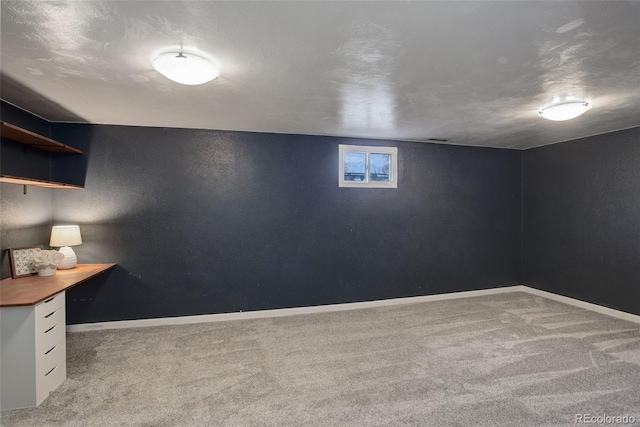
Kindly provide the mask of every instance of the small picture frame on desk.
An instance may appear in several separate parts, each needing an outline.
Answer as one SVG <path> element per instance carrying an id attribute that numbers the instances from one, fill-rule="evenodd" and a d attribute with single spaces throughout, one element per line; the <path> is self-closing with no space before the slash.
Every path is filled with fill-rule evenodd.
<path id="1" fill-rule="evenodd" d="M 33 258 L 36 253 L 42 250 L 43 245 L 20 248 L 10 248 L 9 253 L 11 268 L 12 278 L 18 278 L 32 275 L 36 273 L 36 271 L 34 267 L 30 265 L 29 261 Z"/>

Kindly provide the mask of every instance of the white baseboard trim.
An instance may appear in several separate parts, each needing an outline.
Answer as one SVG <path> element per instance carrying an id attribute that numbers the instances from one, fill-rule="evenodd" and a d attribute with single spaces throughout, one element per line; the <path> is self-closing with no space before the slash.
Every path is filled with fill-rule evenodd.
<path id="1" fill-rule="evenodd" d="M 419 303 L 433 301 L 472 297 L 519 291 L 524 291 L 523 286 L 518 285 L 491 289 L 459 292 L 425 296 L 398 298 L 363 302 L 334 304 L 327 305 L 241 312 L 188 316 L 104 322 L 70 325 L 66 327 L 67 332 L 80 332 L 96 330 L 132 328 L 137 327 L 172 325 L 203 323 L 221 321 L 240 320 L 279 317 L 306 314 L 323 313 L 377 307 Z"/>
<path id="2" fill-rule="evenodd" d="M 278 317 L 307 314 L 333 312 L 367 308 L 401 305 L 488 295 L 515 292 L 524 292 L 539 296 L 621 319 L 640 324 L 640 316 L 604 307 L 590 303 L 521 285 L 506 287 L 423 296 L 399 298 L 353 303 L 346 303 L 316 306 L 243 312 L 147 319 L 105 322 L 70 325 L 66 328 L 67 332 L 82 332 L 98 330 L 188 324 Z"/>
<path id="3" fill-rule="evenodd" d="M 576 299 L 533 288 L 526 286 L 522 286 L 522 291 L 532 294 L 581 308 L 620 319 L 640 324 L 640 316 L 590 303 Z"/>

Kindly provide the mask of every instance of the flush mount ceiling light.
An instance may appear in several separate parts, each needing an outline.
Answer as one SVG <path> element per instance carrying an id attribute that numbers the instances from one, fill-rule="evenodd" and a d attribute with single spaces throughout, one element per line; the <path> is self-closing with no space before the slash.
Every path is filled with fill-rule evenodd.
<path id="1" fill-rule="evenodd" d="M 220 74 L 220 70 L 209 60 L 194 54 L 182 52 L 170 52 L 161 54 L 154 59 L 152 63 L 154 69 L 169 79 L 181 84 L 188 85 L 198 85 L 206 83 L 217 78 Z"/>
<path id="2" fill-rule="evenodd" d="M 572 119 L 578 117 L 593 107 L 588 101 L 568 101 L 555 104 L 542 108 L 538 111 L 539 116 L 549 120 L 558 121 L 563 121 Z"/>

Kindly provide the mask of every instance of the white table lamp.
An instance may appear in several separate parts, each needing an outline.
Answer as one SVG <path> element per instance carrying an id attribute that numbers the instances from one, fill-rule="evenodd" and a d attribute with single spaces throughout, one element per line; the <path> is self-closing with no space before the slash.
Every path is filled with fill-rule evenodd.
<path id="1" fill-rule="evenodd" d="M 64 258 L 61 263 L 56 267 L 59 269 L 72 269 L 77 263 L 77 257 L 71 246 L 74 246 L 82 244 L 80 230 L 78 225 L 65 225 L 63 226 L 56 226 L 52 227 L 51 236 L 49 245 L 52 247 L 60 247 L 59 252 L 64 253 Z"/>

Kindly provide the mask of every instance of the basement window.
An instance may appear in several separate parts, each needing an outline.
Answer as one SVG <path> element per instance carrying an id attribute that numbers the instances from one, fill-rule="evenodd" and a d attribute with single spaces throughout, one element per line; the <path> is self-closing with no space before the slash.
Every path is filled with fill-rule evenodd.
<path id="1" fill-rule="evenodd" d="M 339 187 L 384 188 L 397 188 L 397 147 L 360 146 L 346 145 L 339 144 Z"/>

